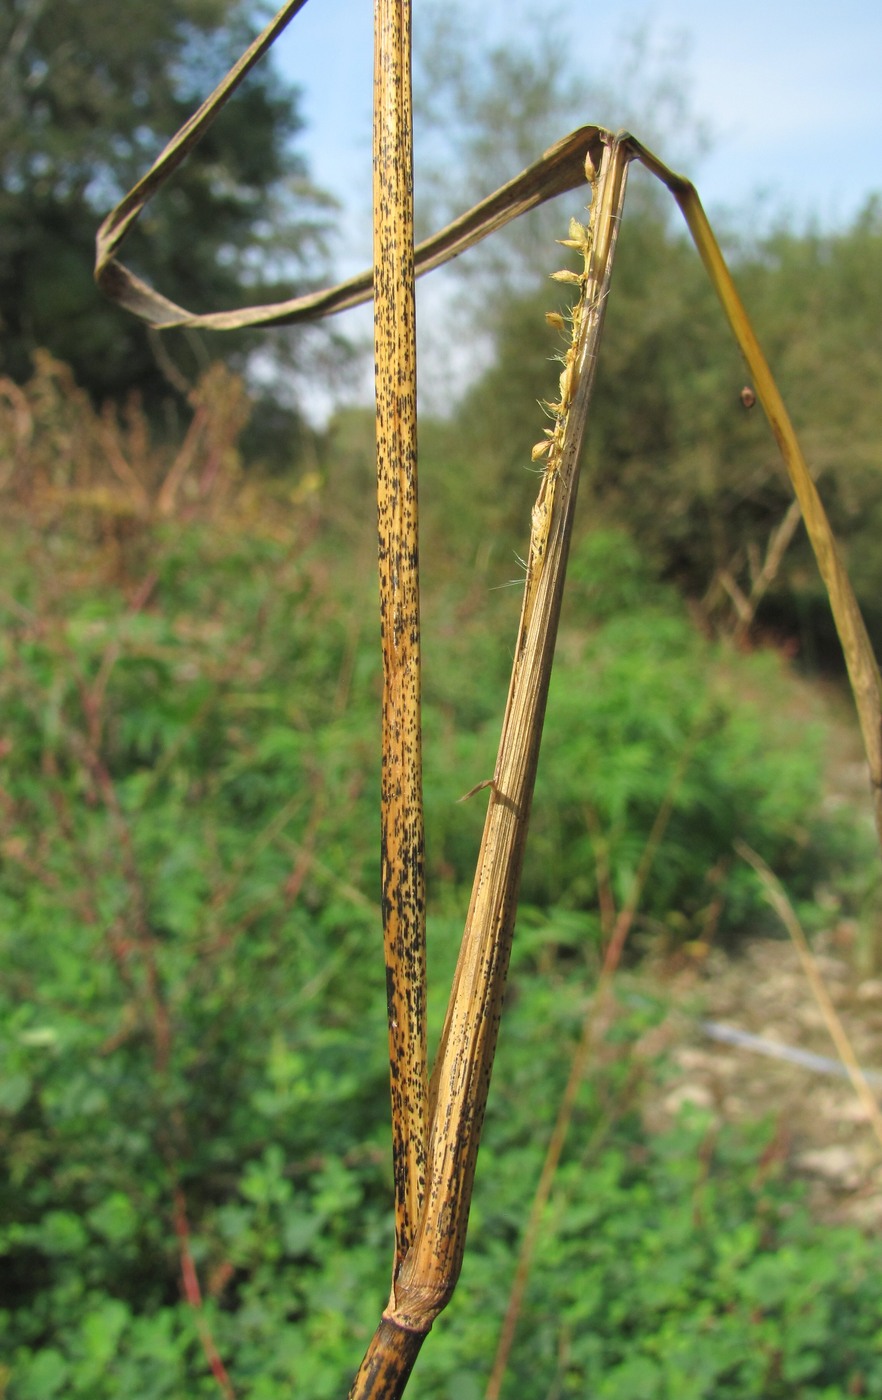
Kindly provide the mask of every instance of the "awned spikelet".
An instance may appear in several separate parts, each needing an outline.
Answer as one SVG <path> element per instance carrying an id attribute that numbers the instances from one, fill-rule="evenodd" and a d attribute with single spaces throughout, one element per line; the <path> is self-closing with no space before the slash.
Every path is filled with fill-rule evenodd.
<path id="1" fill-rule="evenodd" d="M 556 401 L 544 401 L 541 406 L 555 421 L 553 428 L 546 430 L 545 440 L 536 443 L 532 448 L 531 462 L 547 459 L 543 486 L 547 488 L 559 466 L 558 459 L 565 431 L 567 413 L 575 391 L 577 352 L 584 324 L 585 300 L 589 277 L 592 246 L 592 229 L 575 218 L 570 218 L 568 237 L 557 241 L 560 245 L 582 253 L 583 267 L 581 271 L 565 268 L 550 274 L 552 281 L 579 287 L 580 296 L 566 316 L 556 311 L 545 312 L 545 322 L 555 330 L 566 333 L 568 321 L 571 330 L 565 348 L 558 357 L 563 365 L 559 378 L 559 393 Z M 537 515 L 534 509 L 534 523 L 538 519 L 547 524 L 544 511 Z"/>

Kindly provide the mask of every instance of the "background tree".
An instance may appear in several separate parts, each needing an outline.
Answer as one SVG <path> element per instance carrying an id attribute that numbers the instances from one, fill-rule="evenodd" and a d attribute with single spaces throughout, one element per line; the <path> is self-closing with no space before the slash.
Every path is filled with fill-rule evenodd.
<path id="1" fill-rule="evenodd" d="M 157 337 L 103 302 L 91 282 L 95 227 L 106 210 L 143 172 L 170 136 L 240 53 L 261 16 L 243 0 L 183 0 L 174 6 L 148 0 L 124 16 L 106 0 L 8 0 L 0 16 L 0 370 L 20 381 L 28 375 L 32 351 L 41 345 L 69 364 L 94 397 L 121 396 L 135 385 L 150 398 L 167 391 L 167 380 L 181 366 L 186 376 L 219 353 L 242 361 L 256 342 L 247 336 L 209 343 L 181 335 Z M 132 266 L 173 298 L 203 310 L 291 293 L 306 285 L 306 267 L 315 268 L 329 202 L 313 186 L 293 145 L 302 126 L 296 88 L 281 78 L 270 56 L 257 68 L 131 241 Z M 298 338 L 288 333 L 274 339 L 272 348 L 296 362 Z"/>

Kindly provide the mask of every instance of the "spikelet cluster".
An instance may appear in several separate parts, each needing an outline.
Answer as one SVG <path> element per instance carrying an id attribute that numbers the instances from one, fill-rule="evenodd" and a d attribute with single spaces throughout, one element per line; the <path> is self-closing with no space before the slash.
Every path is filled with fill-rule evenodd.
<path id="1" fill-rule="evenodd" d="M 547 312 L 545 319 L 550 326 L 564 333 L 569 329 L 567 348 L 558 357 L 562 365 L 559 381 L 558 398 L 553 402 L 544 402 L 542 406 L 553 420 L 553 426 L 545 430 L 544 438 L 533 447 L 531 457 L 534 463 L 546 458 L 548 465 L 557 460 L 563 437 L 567 414 L 575 390 L 576 362 L 583 321 L 592 242 L 591 229 L 572 217 L 569 226 L 569 237 L 557 241 L 561 246 L 581 252 L 583 260 L 582 272 L 564 269 L 551 274 L 552 280 L 580 288 L 576 304 L 566 316 L 556 312 Z"/>

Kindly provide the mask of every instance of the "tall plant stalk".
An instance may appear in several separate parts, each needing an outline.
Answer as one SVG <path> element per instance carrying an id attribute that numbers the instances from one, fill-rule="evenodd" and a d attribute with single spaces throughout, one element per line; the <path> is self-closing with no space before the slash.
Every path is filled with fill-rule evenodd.
<path id="1" fill-rule="evenodd" d="M 535 456 L 547 458 L 533 515 L 526 582 L 510 687 L 479 857 L 460 953 L 430 1087 L 430 1129 L 425 1197 L 414 1240 L 393 1283 L 391 1298 L 350 1394 L 358 1400 L 399 1397 L 423 1339 L 453 1294 L 462 1263 L 476 1163 L 500 1021 L 528 827 L 577 492 L 579 455 L 594 381 L 597 345 L 601 332 L 626 181 L 627 161 L 616 141 L 597 148 L 599 172 L 589 154 L 587 170 L 593 187 L 590 226 L 572 225 L 567 245 L 580 251 L 584 265 L 578 273 L 565 268 L 557 277 L 580 288 L 556 403 L 548 405 L 555 424 Z"/>
<path id="2" fill-rule="evenodd" d="M 416 371 L 411 74 L 411 21 L 409 0 L 375 0 L 374 136 L 374 298 L 379 580 L 382 655 L 381 878 L 390 1059 L 396 1232 L 395 1275 L 410 1247 L 422 1203 L 426 1177 L 427 1097 L 425 900 L 422 775 Z"/>
<path id="3" fill-rule="evenodd" d="M 497 1038 L 577 492 L 579 452 L 588 412 L 630 160 L 638 159 L 673 192 L 719 296 L 790 474 L 842 639 L 866 748 L 880 840 L 882 836 L 882 682 L 851 587 L 784 406 L 694 189 L 630 135 L 588 125 L 566 137 L 520 175 L 414 250 L 410 70 L 411 0 L 375 0 L 374 268 L 343 284 L 274 305 L 196 315 L 176 305 L 132 274 L 116 255 L 146 203 L 174 170 L 305 0 L 290 0 L 102 225 L 97 238 L 96 280 L 111 297 L 153 325 L 224 329 L 288 323 L 341 310 L 375 296 L 379 550 L 383 667 L 382 744 L 382 895 L 389 1016 L 396 1234 L 391 1297 L 351 1389 L 356 1400 L 393 1400 L 402 1394 L 424 1338 L 453 1293 L 462 1264 L 472 1187 Z M 414 280 L 527 210 L 581 183 L 587 175 L 593 189 L 589 225 L 573 221 L 565 245 L 581 254 L 582 268 L 553 274 L 578 289 L 557 397 L 548 407 L 553 424 L 532 455 L 543 464 L 540 490 L 532 512 L 525 589 L 506 708 L 489 803 L 464 935 L 434 1069 L 428 1078 L 425 1021 L 425 908 L 420 730 L 420 665 Z M 630 914 L 613 943 L 620 950 Z"/>

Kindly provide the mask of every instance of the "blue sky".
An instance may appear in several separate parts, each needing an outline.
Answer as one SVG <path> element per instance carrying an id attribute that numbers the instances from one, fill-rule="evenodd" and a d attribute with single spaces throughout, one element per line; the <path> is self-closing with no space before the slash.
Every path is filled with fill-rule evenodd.
<path id="1" fill-rule="evenodd" d="M 748 209 L 762 195 L 766 208 L 789 209 L 801 220 L 815 217 L 824 227 L 853 217 L 871 191 L 882 190 L 882 8 L 878 0 L 836 0 L 822 5 L 801 0 L 649 0 L 640 4 L 599 4 L 594 0 L 573 0 L 544 6 L 537 0 L 475 0 L 470 12 L 480 40 L 490 43 L 518 31 L 520 19 L 539 10 L 561 15 L 571 35 L 570 62 L 596 78 L 615 60 L 616 49 L 629 27 L 646 26 L 656 46 L 680 49 L 693 111 L 711 127 L 713 143 L 709 154 L 689 171 L 708 208 Z M 372 0 L 310 0 L 279 42 L 276 52 L 286 74 L 302 85 L 308 128 L 304 144 L 315 178 L 339 195 L 354 214 L 363 213 L 369 198 Z M 583 120 L 606 124 L 605 113 L 585 110 Z M 419 29 L 421 0 L 414 0 L 414 27 Z"/>

